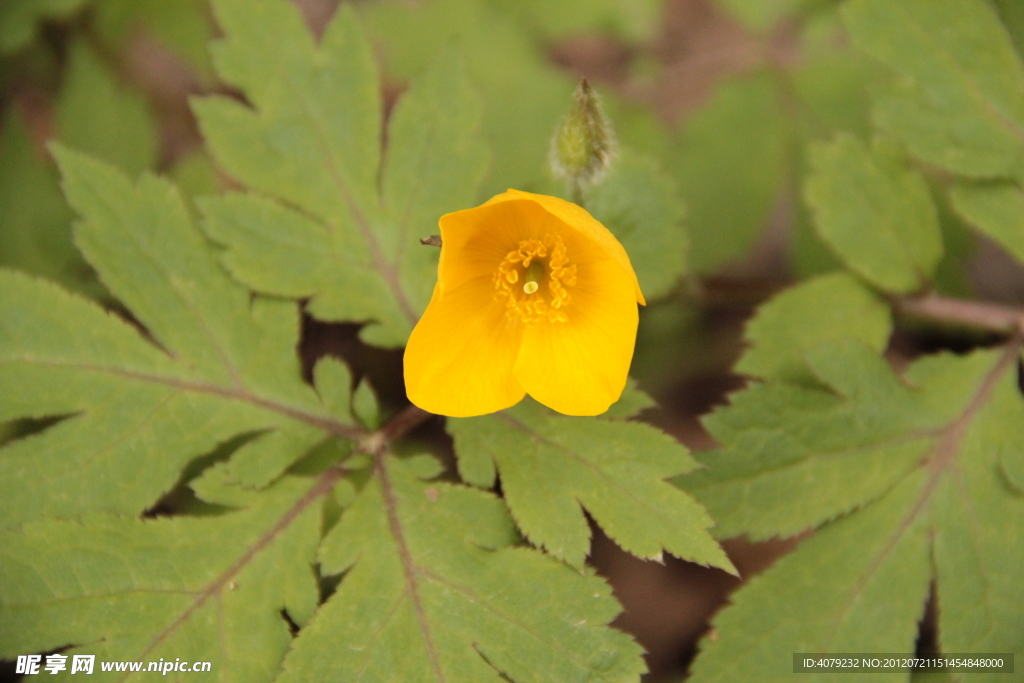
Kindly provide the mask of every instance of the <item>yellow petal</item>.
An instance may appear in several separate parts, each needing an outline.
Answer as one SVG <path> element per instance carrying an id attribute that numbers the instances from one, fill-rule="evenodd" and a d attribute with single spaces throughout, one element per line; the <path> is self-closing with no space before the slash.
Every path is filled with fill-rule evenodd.
<path id="1" fill-rule="evenodd" d="M 568 415 L 596 415 L 605 412 L 620 396 L 625 386 L 633 352 L 638 321 L 637 301 L 630 277 L 613 256 L 602 260 L 589 262 L 580 272 L 578 285 L 572 289 L 572 302 L 564 309 L 569 321 L 536 324 L 525 328 L 521 348 L 514 367 L 515 376 L 530 395 L 549 408 Z"/>
<path id="2" fill-rule="evenodd" d="M 556 197 L 525 192 L 509 188 L 505 193 L 495 196 L 480 208 L 498 205 L 508 202 L 520 202 L 524 200 L 535 202 L 561 222 L 585 237 L 595 242 L 615 260 L 628 274 L 631 287 L 635 293 L 636 302 L 646 305 L 640 286 L 626 251 L 612 233 L 602 224 L 590 215 L 586 210 L 575 204 Z"/>
<path id="3" fill-rule="evenodd" d="M 509 252 L 517 249 L 522 240 L 542 238 L 545 234 L 565 231 L 565 224 L 535 201 L 519 201 L 500 204 L 489 203 L 471 209 L 445 214 L 439 221 L 443 245 L 437 274 L 443 291 L 454 289 L 473 279 L 492 276 L 495 270 Z"/>
<path id="4" fill-rule="evenodd" d="M 429 412 L 456 417 L 465 417 L 486 414 L 506 408 L 520 401 L 526 393 L 512 372 L 520 343 L 523 326 L 507 320 L 503 307 L 495 301 L 490 272 L 485 277 L 469 280 L 460 287 L 441 293 L 440 282 L 435 288 L 431 302 L 411 334 L 404 356 L 404 373 L 407 394 L 412 403 Z"/>

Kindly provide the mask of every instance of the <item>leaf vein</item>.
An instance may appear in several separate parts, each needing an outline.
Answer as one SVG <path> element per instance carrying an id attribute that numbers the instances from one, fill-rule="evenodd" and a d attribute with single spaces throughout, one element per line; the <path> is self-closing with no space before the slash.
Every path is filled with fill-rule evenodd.
<path id="1" fill-rule="evenodd" d="M 78 370 L 113 375 L 132 380 L 155 383 L 194 393 L 213 395 L 249 403 L 256 406 L 317 427 L 340 437 L 356 440 L 366 436 L 364 430 L 351 427 L 335 420 L 311 413 L 299 408 L 266 398 L 246 390 L 225 387 L 178 378 L 87 363 L 45 360 L 28 357 L 0 359 L 0 365 L 12 363 L 22 363 L 57 368 Z"/>
<path id="2" fill-rule="evenodd" d="M 428 655 L 437 680 L 443 683 L 446 679 L 441 667 L 432 638 L 430 626 L 419 596 L 416 577 L 421 571 L 414 563 L 406 541 L 397 509 L 397 501 L 391 483 L 385 460 L 388 456 L 386 449 L 383 448 L 374 453 L 375 469 L 381 488 L 389 529 L 397 547 L 402 566 L 406 589 L 415 610 L 418 624 L 424 639 Z"/>

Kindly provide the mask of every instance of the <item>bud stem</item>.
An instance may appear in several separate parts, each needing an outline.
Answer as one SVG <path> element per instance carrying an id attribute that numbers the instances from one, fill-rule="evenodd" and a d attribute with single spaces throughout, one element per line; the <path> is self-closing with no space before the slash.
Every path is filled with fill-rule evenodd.
<path id="1" fill-rule="evenodd" d="M 569 181 L 570 191 L 570 200 L 581 207 L 584 207 L 584 197 L 583 186 L 581 182 L 575 178 Z"/>

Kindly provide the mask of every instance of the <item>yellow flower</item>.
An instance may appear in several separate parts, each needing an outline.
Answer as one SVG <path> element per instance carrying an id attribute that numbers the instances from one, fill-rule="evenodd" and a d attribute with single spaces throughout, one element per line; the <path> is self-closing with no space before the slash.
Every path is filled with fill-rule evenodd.
<path id="1" fill-rule="evenodd" d="M 411 334 L 403 361 L 407 393 L 412 403 L 432 413 L 461 417 L 491 413 L 515 405 L 527 393 L 546 406 L 567 415 L 594 415 L 602 413 L 621 396 L 633 353 L 638 320 L 637 303 L 646 304 L 625 249 L 605 227 L 579 206 L 554 197 L 509 190 L 478 207 L 448 214 L 440 219 L 442 246 L 436 284 L 430 304 Z"/>

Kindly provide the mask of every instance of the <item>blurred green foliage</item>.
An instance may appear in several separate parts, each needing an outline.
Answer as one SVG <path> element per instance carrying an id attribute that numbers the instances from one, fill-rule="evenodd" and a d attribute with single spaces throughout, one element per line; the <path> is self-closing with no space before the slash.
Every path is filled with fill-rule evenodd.
<path id="1" fill-rule="evenodd" d="M 1015 374 L 1020 348 L 932 354 L 893 367 L 893 342 L 925 330 L 943 345 L 949 322 L 904 324 L 904 305 L 952 294 L 973 306 L 978 244 L 1024 266 L 1024 3 L 1008 0 L 706 0 L 703 25 L 679 27 L 682 6 L 654 0 L 367 0 L 303 4 L 305 16 L 284 0 L 4 0 L 0 5 L 0 632 L 0 657 L 67 647 L 118 659 L 186 656 L 216 660 L 218 680 L 601 680 L 636 681 L 645 667 L 637 643 L 608 625 L 620 610 L 607 584 L 586 565 L 593 525 L 633 556 L 659 560 L 664 553 L 733 571 L 716 538 L 810 536 L 790 555 L 739 590 L 700 646 L 692 681 L 783 680 L 770 653 L 808 651 L 912 652 L 929 591 L 936 597 L 939 651 L 1020 651 L 1024 622 L 1018 570 L 1024 558 L 1024 408 Z M 453 447 L 392 438 L 389 406 L 403 404 L 363 368 L 311 350 L 306 334 L 321 321 L 360 327 L 354 346 L 400 375 L 398 349 L 432 295 L 439 252 L 416 241 L 435 232 L 437 216 L 478 203 L 510 187 L 570 197 L 547 166 L 551 137 L 582 74 L 600 91 L 621 143 L 607 174 L 579 197 L 626 247 L 646 297 L 631 374 L 657 398 L 677 398 L 703 376 L 742 375 L 744 386 L 703 420 L 713 447 L 696 455 L 637 416 L 655 403 L 634 381 L 607 415 L 577 420 L 528 402 L 497 415 L 448 421 Z M 753 308 L 741 348 L 731 331 Z M 703 29 L 721 31 L 719 44 L 701 45 Z M 69 574 L 67 552 L 88 559 Z M 610 62 L 587 61 L 593 48 Z"/>

